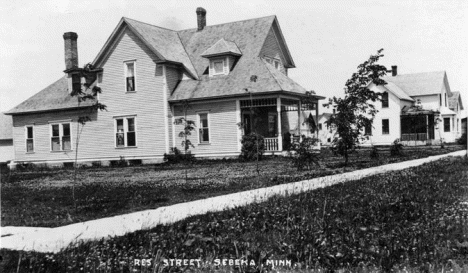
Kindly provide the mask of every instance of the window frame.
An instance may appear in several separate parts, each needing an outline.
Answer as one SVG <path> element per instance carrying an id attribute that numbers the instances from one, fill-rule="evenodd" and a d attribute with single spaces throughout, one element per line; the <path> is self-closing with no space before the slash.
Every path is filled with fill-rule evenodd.
<path id="1" fill-rule="evenodd" d="M 212 66 L 212 70 L 213 74 L 211 75 L 221 75 L 225 74 L 224 70 L 225 64 L 225 58 L 217 58 L 212 60 L 211 59 Z M 222 71 L 218 73 L 216 71 L 215 66 L 216 68 L 215 63 L 221 62 L 222 64 Z"/>
<path id="2" fill-rule="evenodd" d="M 368 126 L 364 126 L 364 135 L 367 136 L 372 136 L 372 126 L 370 123 Z"/>
<path id="3" fill-rule="evenodd" d="M 210 113 L 207 111 L 202 111 L 204 112 L 199 112 L 197 113 L 198 125 L 198 144 L 201 145 L 211 144 L 211 134 L 210 123 L 211 125 L 210 118 Z M 208 130 L 208 141 L 202 141 L 202 130 L 204 130 L 204 129 Z M 207 127 L 202 127 L 201 119 L 201 115 L 206 115 L 207 125 Z"/>
<path id="4" fill-rule="evenodd" d="M 35 134 L 34 129 L 34 125 L 26 125 L 25 128 L 25 152 L 28 153 L 34 153 L 35 151 L 35 143 L 34 136 Z M 28 151 L 28 140 L 31 140 L 32 142 L 32 150 L 30 151 Z M 31 128 L 32 132 L 32 137 L 30 138 L 29 139 L 28 128 Z"/>
<path id="5" fill-rule="evenodd" d="M 133 93 L 137 92 L 137 84 L 136 86 L 137 79 L 137 75 L 136 60 L 129 60 L 123 62 L 124 66 L 124 82 L 125 92 L 128 93 Z M 133 64 L 133 90 L 128 90 L 128 79 L 127 81 L 128 75 L 128 66 L 129 64 Z"/>
<path id="6" fill-rule="evenodd" d="M 383 118 L 382 121 L 382 135 L 389 135 L 390 133 L 390 121 L 389 123 L 390 119 L 388 118 Z M 385 131 L 384 130 L 384 121 L 387 121 L 387 129 L 389 130 Z"/>
<path id="7" fill-rule="evenodd" d="M 447 132 L 451 132 L 451 118 L 449 117 L 444 117 L 443 120 L 444 126 L 443 124 L 444 128 L 444 133 Z"/>
<path id="8" fill-rule="evenodd" d="M 389 93 L 387 92 L 383 92 L 382 97 L 382 108 L 389 108 Z M 386 99 L 383 98 L 385 97 Z"/>
<path id="9" fill-rule="evenodd" d="M 114 117 L 114 129 L 113 133 L 114 139 L 114 148 L 119 149 L 132 148 L 136 148 L 138 147 L 137 136 L 137 120 L 136 115 L 133 115 L 129 116 L 122 116 Z M 134 133 L 134 145 L 130 146 L 128 144 L 128 138 L 129 140 L 128 134 L 130 133 Z M 123 121 L 122 127 L 123 125 L 123 132 L 119 133 L 117 130 L 118 128 L 117 123 L 118 119 Z M 123 134 L 123 145 L 118 145 L 117 136 L 117 134 Z M 133 119 L 133 126 L 134 131 L 129 131 L 128 119 Z"/>
<path id="10" fill-rule="evenodd" d="M 52 122 L 49 122 L 49 135 L 50 143 L 49 141 L 50 147 L 50 152 L 66 152 L 73 151 L 73 139 L 72 134 L 73 136 L 72 127 L 72 122 L 70 121 L 64 121 L 62 122 L 56 121 Z M 64 130 L 63 126 L 65 125 L 68 124 L 69 126 L 69 133 L 68 138 L 69 136 L 70 149 L 64 149 Z M 59 149 L 54 151 L 52 143 L 52 139 L 58 137 L 59 141 Z M 59 130 L 59 132 L 58 136 L 54 136 L 53 133 L 53 127 L 54 125 L 58 126 Z"/>

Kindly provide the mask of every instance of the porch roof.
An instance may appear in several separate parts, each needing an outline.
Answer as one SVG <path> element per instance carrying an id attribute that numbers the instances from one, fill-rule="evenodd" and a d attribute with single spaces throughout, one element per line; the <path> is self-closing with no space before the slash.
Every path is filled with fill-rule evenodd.
<path id="1" fill-rule="evenodd" d="M 401 116 L 420 115 L 424 115 L 439 114 L 439 112 L 434 110 L 429 109 L 425 109 L 414 107 L 410 107 L 404 106 L 401 112 Z"/>

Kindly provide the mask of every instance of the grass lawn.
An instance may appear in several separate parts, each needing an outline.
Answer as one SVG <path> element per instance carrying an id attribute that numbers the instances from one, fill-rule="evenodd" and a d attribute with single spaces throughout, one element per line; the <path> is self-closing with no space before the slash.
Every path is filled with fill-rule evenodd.
<path id="1" fill-rule="evenodd" d="M 115 215 L 148 209 L 230 193 L 296 181 L 390 163 L 441 154 L 463 149 L 463 146 L 446 146 L 445 150 L 439 147 L 407 148 L 402 157 L 390 157 L 387 149 L 380 152 L 379 159 L 370 159 L 368 149 L 359 150 L 351 156 L 349 165 L 345 168 L 342 163 L 343 159 L 332 154 L 327 150 L 322 151 L 320 165 L 312 170 L 298 171 L 292 166 L 290 158 L 270 157 L 260 162 L 260 175 L 257 175 L 255 162 L 239 162 L 235 160 L 201 160 L 188 167 L 181 165 L 148 165 L 125 167 L 108 167 L 84 168 L 79 170 L 75 193 L 77 204 L 76 210 L 72 197 L 72 186 L 73 170 L 40 168 L 9 172 L 3 169 L 1 188 L 1 226 L 20 226 L 53 227 Z M 188 181 L 185 180 L 184 168 L 188 168 Z"/>
<path id="2" fill-rule="evenodd" d="M 54 255 L 8 251 L 3 251 L 3 270 L 29 272 L 29 268 L 42 272 L 152 272 L 153 268 L 134 264 L 135 259 L 152 259 L 159 256 L 165 259 L 199 259 L 203 262 L 212 262 L 201 269 L 196 269 L 192 272 L 212 272 L 214 260 L 226 258 L 253 260 L 256 266 L 242 268 L 243 272 L 260 272 L 264 269 L 274 272 L 278 269 L 290 272 L 334 272 L 321 270 L 344 270 L 339 272 L 464 272 L 468 269 L 468 206 L 463 202 L 468 202 L 468 159 L 460 157 L 444 159 L 417 167 L 370 177 L 287 197 L 276 197 L 264 202 L 226 211 L 191 217 L 176 223 L 101 241 L 84 243 Z M 277 267 L 272 271 L 266 260 L 282 260 L 291 261 L 293 269 Z M 163 269 L 167 272 L 183 271 L 186 267 L 173 266 Z M 228 272 L 233 268 L 225 265 L 219 272 Z"/>

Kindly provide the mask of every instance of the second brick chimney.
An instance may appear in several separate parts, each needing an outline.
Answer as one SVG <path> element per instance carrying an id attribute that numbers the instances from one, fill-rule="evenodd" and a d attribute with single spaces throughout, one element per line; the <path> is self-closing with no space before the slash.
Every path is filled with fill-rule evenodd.
<path id="1" fill-rule="evenodd" d="M 398 75 L 397 70 L 397 66 L 395 65 L 390 67 L 392 68 L 391 72 L 392 70 L 392 76 L 397 76 Z"/>
<path id="2" fill-rule="evenodd" d="M 78 68 L 78 60 L 77 41 L 78 35 L 74 32 L 68 32 L 63 35 L 64 40 L 65 56 L 65 60 L 66 70 L 68 70 L 74 68 Z"/>
<path id="3" fill-rule="evenodd" d="M 206 25 L 206 10 L 203 8 L 202 7 L 198 7 L 196 10 L 197 17 L 198 31 L 199 31 L 203 30 Z"/>

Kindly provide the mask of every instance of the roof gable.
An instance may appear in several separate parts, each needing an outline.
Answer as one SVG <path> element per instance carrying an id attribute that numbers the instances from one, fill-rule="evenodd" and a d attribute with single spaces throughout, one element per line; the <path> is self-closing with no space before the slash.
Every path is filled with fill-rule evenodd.
<path id="1" fill-rule="evenodd" d="M 452 96 L 448 97 L 448 100 L 449 108 L 453 110 L 456 109 L 457 104 L 461 105 L 460 106 L 461 111 L 462 110 L 464 109 L 463 107 L 462 100 L 460 94 L 461 93 L 457 91 L 453 91 L 455 92 L 452 92 Z"/>
<path id="2" fill-rule="evenodd" d="M 99 65 L 104 58 L 114 42 L 119 36 L 122 31 L 127 27 L 158 57 L 160 62 L 166 61 L 179 64 L 191 75 L 195 78 L 197 77 L 195 69 L 186 52 L 184 47 L 181 42 L 178 33 L 175 31 L 159 27 L 123 17 L 98 54 L 93 62 L 94 65 Z"/>
<path id="3" fill-rule="evenodd" d="M 206 50 L 200 55 L 203 57 L 211 57 L 223 55 L 232 55 L 241 56 L 242 54 L 238 47 L 237 46 L 234 42 L 227 41 L 222 38 L 212 46 Z"/>
<path id="4" fill-rule="evenodd" d="M 387 82 L 392 82 L 402 90 L 409 96 L 421 96 L 428 95 L 441 94 L 444 87 L 450 97 L 451 93 L 450 89 L 445 71 L 439 71 L 435 72 L 430 72 L 409 74 L 405 74 L 389 77 L 382 78 Z"/>

